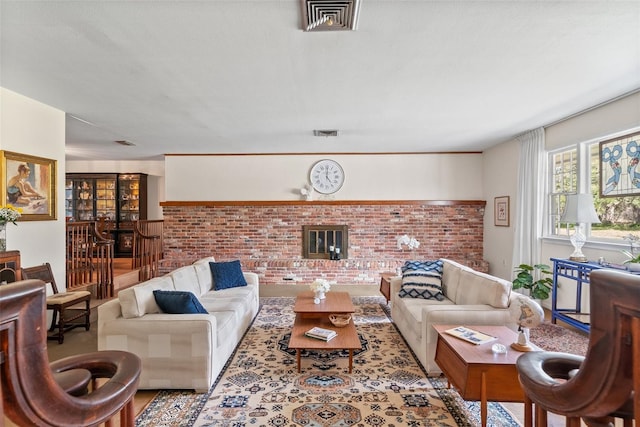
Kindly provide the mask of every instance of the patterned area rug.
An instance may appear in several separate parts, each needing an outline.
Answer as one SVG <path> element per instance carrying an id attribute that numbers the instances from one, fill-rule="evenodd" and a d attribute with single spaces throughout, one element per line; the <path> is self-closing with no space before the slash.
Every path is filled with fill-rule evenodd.
<path id="1" fill-rule="evenodd" d="M 585 356 L 588 346 L 588 334 L 568 329 L 559 325 L 551 324 L 548 321 L 530 330 L 530 340 L 541 348 L 548 351 L 554 351 L 568 353 Z"/>
<path id="2" fill-rule="evenodd" d="M 294 298 L 263 298 L 260 312 L 210 393 L 200 394 L 189 391 L 161 391 L 136 420 L 136 426 L 217 426 L 314 427 L 437 426 L 480 426 L 480 402 L 465 402 L 454 389 L 448 389 L 445 378 L 428 378 L 388 316 L 388 309 L 382 298 L 374 297 L 353 298 L 357 309 L 354 317 L 363 349 L 354 353 L 353 372 L 348 374 L 348 353 L 343 351 L 316 352 L 310 351 L 303 352 L 301 374 L 297 373 L 295 354 L 287 345 L 294 316 L 292 309 Z M 488 424 L 495 427 L 520 425 L 499 403 L 488 403 Z M 551 331 L 561 327 L 551 324 Z"/>

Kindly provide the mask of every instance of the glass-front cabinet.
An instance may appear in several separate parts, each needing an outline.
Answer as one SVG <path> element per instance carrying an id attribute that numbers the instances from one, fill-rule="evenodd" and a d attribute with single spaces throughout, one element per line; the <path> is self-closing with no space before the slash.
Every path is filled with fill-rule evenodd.
<path id="1" fill-rule="evenodd" d="M 117 255 L 126 256 L 131 253 L 133 237 L 133 221 L 147 219 L 147 175 L 139 173 L 121 174 L 99 174 L 67 173 L 66 177 L 65 190 L 65 214 L 68 221 L 102 221 L 115 241 L 115 251 Z"/>
<path id="2" fill-rule="evenodd" d="M 106 220 L 112 221 L 116 221 L 116 192 L 117 174 L 106 175 L 102 174 L 85 175 L 67 174 L 65 186 L 65 214 L 68 221 L 95 221 L 102 217 Z"/>

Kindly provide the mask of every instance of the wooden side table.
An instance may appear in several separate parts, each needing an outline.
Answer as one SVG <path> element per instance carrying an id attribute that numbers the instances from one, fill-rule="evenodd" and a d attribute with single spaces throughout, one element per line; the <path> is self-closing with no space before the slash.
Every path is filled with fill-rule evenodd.
<path id="1" fill-rule="evenodd" d="M 21 280 L 21 272 L 20 255 L 20 251 L 16 250 L 10 251 L 4 251 L 0 252 L 0 283 L 5 282 L 10 283 Z"/>
<path id="2" fill-rule="evenodd" d="M 448 334 L 443 331 L 461 325 L 433 325 L 438 334 L 435 360 L 448 380 L 456 389 L 464 400 L 480 400 L 482 426 L 487 426 L 487 401 L 512 402 L 524 402 L 525 396 L 520 384 L 515 363 L 518 357 L 524 353 L 511 349 L 510 344 L 517 340 L 517 333 L 504 326 L 486 326 L 468 325 L 468 327 L 488 335 L 495 336 L 497 340 L 485 344 L 475 345 Z M 490 348 L 496 343 L 503 344 L 507 349 L 507 353 L 501 354 L 494 354 Z"/>
<path id="3" fill-rule="evenodd" d="M 390 299 L 390 282 L 392 278 L 397 277 L 397 274 L 394 272 L 382 272 L 381 275 L 380 291 L 382 295 L 386 298 L 387 303 L 389 303 Z"/>

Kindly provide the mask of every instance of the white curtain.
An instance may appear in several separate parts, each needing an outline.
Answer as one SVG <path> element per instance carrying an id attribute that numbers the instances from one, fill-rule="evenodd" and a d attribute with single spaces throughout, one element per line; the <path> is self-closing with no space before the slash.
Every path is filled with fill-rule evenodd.
<path id="1" fill-rule="evenodd" d="M 516 138 L 520 143 L 520 150 L 518 184 L 515 207 L 515 231 L 512 261 L 513 269 L 523 263 L 533 265 L 540 262 L 541 240 L 543 224 L 546 172 L 545 137 L 544 128 L 538 128 Z"/>

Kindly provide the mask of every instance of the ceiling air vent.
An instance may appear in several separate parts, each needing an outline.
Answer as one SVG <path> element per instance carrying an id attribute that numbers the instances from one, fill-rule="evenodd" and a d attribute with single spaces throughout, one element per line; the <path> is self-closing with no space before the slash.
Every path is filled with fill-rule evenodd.
<path id="1" fill-rule="evenodd" d="M 301 0 L 302 14 L 303 30 L 308 31 L 356 31 L 360 4 L 360 0 Z"/>
<path id="2" fill-rule="evenodd" d="M 123 140 L 116 140 L 115 143 L 125 146 L 135 146 L 135 144 L 129 141 Z"/>
<path id="3" fill-rule="evenodd" d="M 314 136 L 329 137 L 337 137 L 338 135 L 338 130 L 313 130 Z"/>

